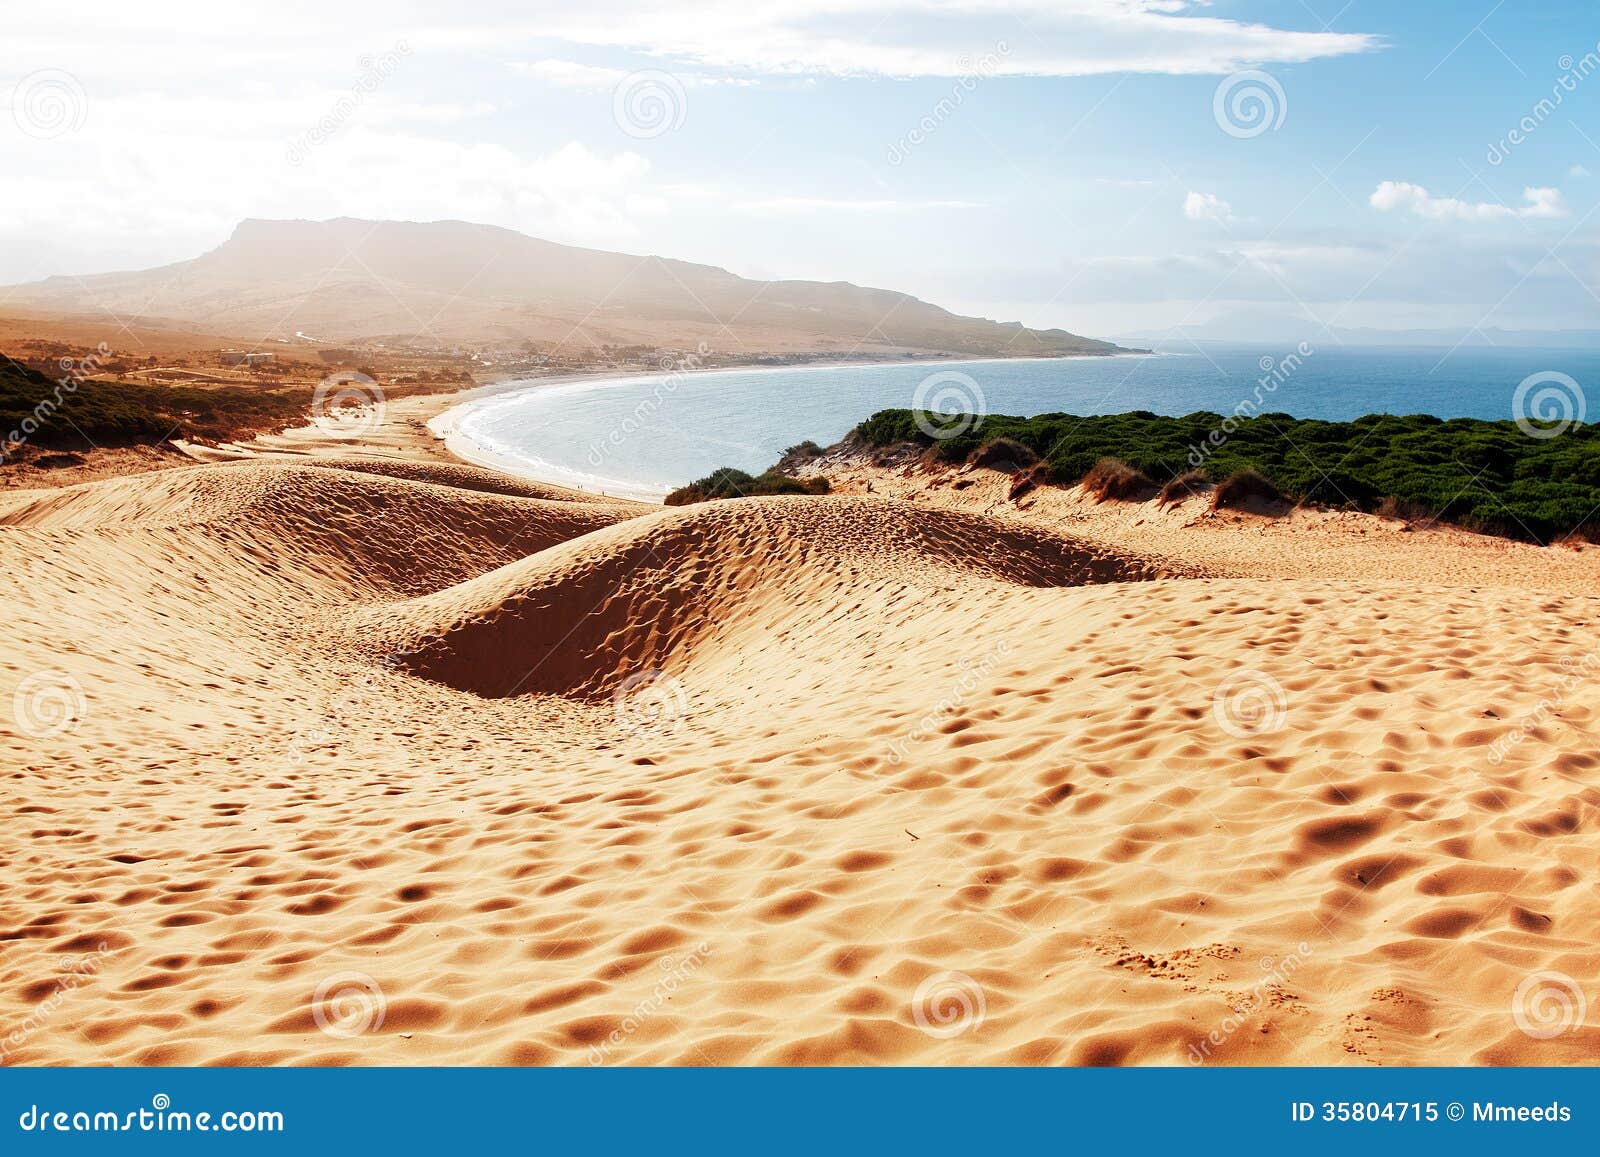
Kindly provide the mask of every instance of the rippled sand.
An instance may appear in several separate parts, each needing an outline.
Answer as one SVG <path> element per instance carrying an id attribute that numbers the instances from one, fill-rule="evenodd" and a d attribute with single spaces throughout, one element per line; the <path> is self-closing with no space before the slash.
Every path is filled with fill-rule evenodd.
<path id="1" fill-rule="evenodd" d="M 1580 1007 L 1598 963 L 1596 552 L 1541 551 L 1442 531 L 1405 535 L 1374 519 L 1206 520 L 1048 494 L 1017 507 L 992 478 L 966 488 L 862 478 L 841 497 L 761 499 L 658 512 L 520 484 L 471 468 L 251 462 L 175 470 L 0 498 L 1 596 L 11 629 L 0 688 L 7 810 L 0 834 L 0 1049 L 9 1064 L 1581 1063 L 1597 1055 L 1600 1034 Z"/>

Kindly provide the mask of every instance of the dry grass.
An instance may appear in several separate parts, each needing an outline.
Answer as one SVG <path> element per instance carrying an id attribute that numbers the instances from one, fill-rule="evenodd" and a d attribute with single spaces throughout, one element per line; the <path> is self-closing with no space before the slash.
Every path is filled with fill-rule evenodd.
<path id="1" fill-rule="evenodd" d="M 997 437 L 986 442 L 970 453 L 965 462 L 970 467 L 985 467 L 1013 474 L 1020 468 L 1030 466 L 1039 461 L 1039 456 L 1031 449 L 1016 440 L 1004 437 Z"/>
<path id="2" fill-rule="evenodd" d="M 1231 475 L 1217 486 L 1212 497 L 1212 509 L 1235 509 L 1253 512 L 1279 512 L 1291 504 L 1270 480 L 1253 469 L 1245 469 Z"/>
<path id="3" fill-rule="evenodd" d="M 1163 507 L 1178 503 L 1191 496 L 1210 492 L 1214 488 L 1207 478 L 1199 471 L 1188 471 L 1173 478 L 1162 487 L 1157 497 L 1157 504 Z"/>
<path id="4" fill-rule="evenodd" d="M 1142 472 L 1118 458 L 1106 457 L 1100 459 L 1083 477 L 1081 484 L 1085 492 L 1093 496 L 1099 502 L 1114 500 L 1142 502 L 1156 496 L 1160 488 L 1155 482 Z"/>

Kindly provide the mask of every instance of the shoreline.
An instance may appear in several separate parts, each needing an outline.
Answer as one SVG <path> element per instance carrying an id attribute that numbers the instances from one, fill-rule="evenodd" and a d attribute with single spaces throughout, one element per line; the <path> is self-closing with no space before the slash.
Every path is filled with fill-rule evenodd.
<path id="1" fill-rule="evenodd" d="M 493 470 L 519 480 L 581 493 L 659 506 L 671 487 L 646 487 L 619 478 L 604 486 L 553 464 L 535 463 L 481 444 L 455 427 L 459 419 L 476 406 L 521 393 L 553 388 L 623 384 L 681 377 L 686 371 L 642 369 L 625 372 L 603 369 L 556 372 L 547 376 L 525 376 L 508 370 L 495 371 L 470 386 L 385 400 L 382 414 L 366 429 L 340 436 L 316 424 L 307 413 L 298 424 L 278 431 L 213 442 L 191 442 L 175 438 L 155 446 L 99 447 L 77 452 L 84 462 L 21 474 L 13 470 L 0 479 L 0 493 L 50 489 L 188 465 L 249 460 L 258 458 L 369 457 L 403 461 L 439 462 Z M 1043 362 L 1188 356 L 1131 350 L 1117 353 L 1018 357 L 904 357 L 842 361 L 823 359 L 773 365 L 750 363 L 687 371 L 698 375 L 914 366 L 939 367 L 1001 362 Z"/>
<path id="2" fill-rule="evenodd" d="M 676 371 L 659 371 L 616 377 L 603 374 L 567 374 L 546 378 L 512 378 L 445 397 L 452 403 L 425 420 L 425 427 L 445 452 L 464 463 L 502 472 L 521 479 L 602 496 L 661 505 L 666 492 L 657 494 L 654 489 L 631 487 L 622 481 L 613 489 L 581 485 L 579 479 L 551 464 L 543 464 L 544 468 L 480 443 L 460 428 L 460 421 L 482 405 L 497 399 L 509 400 L 522 394 L 568 386 L 594 386 L 609 382 L 622 383 L 671 378 Z"/>
<path id="3" fill-rule="evenodd" d="M 647 487 L 616 478 L 612 487 L 593 486 L 594 476 L 579 474 L 551 463 L 532 462 L 478 442 L 460 427 L 461 420 L 493 399 L 509 400 L 521 394 L 563 386 L 616 387 L 669 379 L 720 375 L 856 369 L 907 366 L 954 366 L 995 362 L 1015 363 L 1163 357 L 1152 351 L 1131 350 L 1110 354 L 1063 355 L 1050 357 L 992 357 L 880 360 L 846 362 L 816 361 L 780 365 L 720 366 L 714 369 L 646 371 L 626 374 L 567 374 L 549 378 L 513 378 L 444 396 L 455 401 L 426 420 L 427 427 L 448 453 L 466 463 L 495 470 L 540 483 L 593 494 L 661 505 L 670 488 Z"/>
<path id="4" fill-rule="evenodd" d="M 544 483 L 543 479 L 505 463 L 483 461 L 484 455 L 473 453 L 458 440 L 432 430 L 432 423 L 453 409 L 530 386 L 528 379 L 505 377 L 442 393 L 412 395 L 384 402 L 375 420 L 356 421 L 353 433 L 344 436 L 316 423 L 309 415 L 303 424 L 246 440 L 210 445 L 173 440 L 171 445 L 195 464 L 268 459 L 291 460 L 298 458 L 370 458 L 389 461 L 434 463 L 486 467 L 520 480 Z M 540 381 L 537 385 L 569 384 L 601 375 L 563 374 Z"/>
<path id="5" fill-rule="evenodd" d="M 384 400 L 381 412 L 345 435 L 319 425 L 307 415 L 303 424 L 243 441 L 226 441 L 214 445 L 173 440 L 168 446 L 191 464 L 263 459 L 367 457 L 393 461 L 444 463 L 487 469 L 523 481 L 577 493 L 659 507 L 668 490 L 633 486 L 621 479 L 612 487 L 594 486 L 553 465 L 545 469 L 478 443 L 457 428 L 458 420 L 473 407 L 504 397 L 538 390 L 666 380 L 687 374 L 681 370 L 645 370 L 618 374 L 613 369 L 554 373 L 547 376 L 522 376 L 503 371 L 465 388 Z M 1085 358 L 1160 356 L 1140 353 L 1043 358 L 912 359 L 840 363 L 827 360 L 778 365 L 720 366 L 714 369 L 687 371 L 696 374 L 741 373 L 860 368 L 879 366 L 975 364 L 980 362 L 1081 360 Z M 125 474 L 126 469 L 96 470 L 78 481 Z"/>

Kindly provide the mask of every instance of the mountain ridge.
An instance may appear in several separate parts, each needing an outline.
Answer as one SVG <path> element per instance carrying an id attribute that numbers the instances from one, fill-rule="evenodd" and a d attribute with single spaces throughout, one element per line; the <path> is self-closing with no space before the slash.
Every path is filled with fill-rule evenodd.
<path id="1" fill-rule="evenodd" d="M 311 337 L 333 343 L 382 342 L 419 347 L 574 347 L 705 344 L 723 354 L 766 352 L 1072 355 L 1121 353 L 1119 346 L 1070 333 L 961 316 L 905 293 L 839 281 L 749 280 L 720 267 L 654 255 L 634 255 L 560 244 L 497 226 L 460 221 L 409 222 L 335 218 L 323 221 L 247 218 L 220 245 L 188 260 L 153 269 L 47 279 L 8 290 L 12 304 L 67 312 L 167 318 L 266 341 Z"/>

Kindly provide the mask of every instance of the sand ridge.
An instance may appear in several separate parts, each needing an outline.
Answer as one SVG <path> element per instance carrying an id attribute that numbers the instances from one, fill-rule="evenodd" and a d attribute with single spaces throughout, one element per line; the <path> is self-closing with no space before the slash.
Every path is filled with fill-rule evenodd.
<path id="1" fill-rule="evenodd" d="M 740 501 L 669 511 L 520 490 L 485 474 L 259 461 L 202 466 L 4 497 L 0 593 L 15 629 L 0 691 L 18 691 L 4 722 L 7 888 L 0 899 L 0 1039 L 6 1063 L 287 1064 L 1159 1063 L 1585 1063 L 1600 1041 L 1585 1019 L 1546 1036 L 1522 986 L 1530 976 L 1595 976 L 1596 683 L 1594 555 L 1547 552 L 1562 583 L 1590 568 L 1587 589 L 1542 590 L 1469 536 L 1415 534 L 1410 566 L 1471 581 L 1417 581 L 1340 527 L 1309 528 L 1294 582 L 1256 523 L 1117 531 L 976 495 L 863 495 Z"/>
<path id="2" fill-rule="evenodd" d="M 407 656 L 407 668 L 461 689 L 496 697 L 522 692 L 607 696 L 631 673 L 697 658 L 711 638 L 725 649 L 760 648 L 760 637 L 814 631 L 840 611 L 848 615 L 857 599 L 899 588 L 921 591 L 967 591 L 980 600 L 998 586 L 1048 587 L 1147 578 L 1166 573 L 1159 564 L 1021 524 L 1003 526 L 965 513 L 919 511 L 907 504 L 844 497 L 816 502 L 779 498 L 660 512 L 575 540 L 399 610 L 385 613 L 389 648 Z"/>

